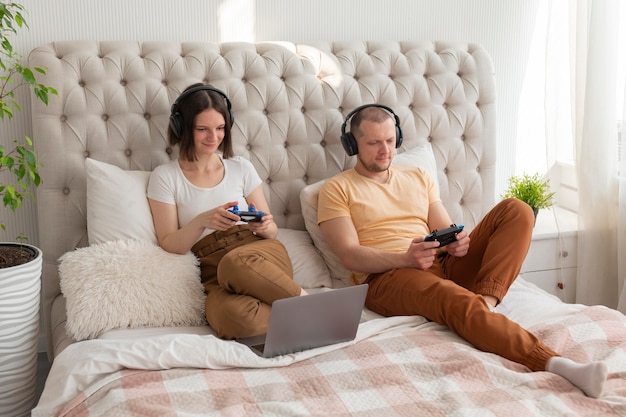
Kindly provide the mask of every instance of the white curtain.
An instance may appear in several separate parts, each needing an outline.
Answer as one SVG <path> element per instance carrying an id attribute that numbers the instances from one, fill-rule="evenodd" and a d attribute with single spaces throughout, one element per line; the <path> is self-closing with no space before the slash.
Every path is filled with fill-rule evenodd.
<path id="1" fill-rule="evenodd" d="M 537 122 L 542 125 L 546 148 L 546 165 L 549 170 L 556 160 L 569 159 L 574 164 L 578 182 L 578 244 L 576 301 L 589 305 L 600 304 L 626 311 L 626 145 L 621 147 L 621 159 L 618 150 L 618 122 L 624 118 L 621 110 L 625 101 L 624 82 L 626 75 L 623 64 L 626 47 L 620 26 L 626 26 L 621 22 L 622 0 L 582 0 L 570 1 L 552 0 L 543 4 L 537 20 L 540 41 L 535 40 L 533 48 L 537 47 L 542 54 L 543 74 L 543 118 Z"/>
<path id="2" fill-rule="evenodd" d="M 619 0 L 579 0 L 576 12 L 575 107 L 575 131 L 576 159 L 579 188 L 579 211 L 577 301 L 586 304 L 602 304 L 617 308 L 618 295 L 623 289 L 619 288 L 618 253 L 625 253 L 626 248 L 618 248 L 618 227 L 626 227 L 617 222 L 617 212 L 626 208 L 617 206 L 617 120 L 616 116 L 617 90 Z"/>

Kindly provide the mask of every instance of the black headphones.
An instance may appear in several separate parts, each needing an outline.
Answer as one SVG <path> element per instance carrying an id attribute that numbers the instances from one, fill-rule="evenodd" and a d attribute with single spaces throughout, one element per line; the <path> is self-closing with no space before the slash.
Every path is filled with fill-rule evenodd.
<path id="1" fill-rule="evenodd" d="M 366 108 L 371 107 L 376 107 L 381 108 L 389 112 L 395 118 L 396 140 L 395 148 L 399 148 L 401 145 L 403 140 L 402 131 L 400 125 L 400 119 L 390 107 L 379 104 L 367 104 L 358 107 L 351 111 L 347 116 L 341 127 L 341 142 L 347 154 L 351 156 L 358 154 L 358 147 L 357 142 L 354 136 L 351 132 L 346 132 L 346 127 L 348 122 L 353 115 Z"/>
<path id="2" fill-rule="evenodd" d="M 182 137 L 183 127 L 183 123 L 182 116 L 178 109 L 179 103 L 190 95 L 199 91 L 214 91 L 223 97 L 226 102 L 231 126 L 234 124 L 234 116 L 232 112 L 232 106 L 230 100 L 224 92 L 210 85 L 203 85 L 201 86 L 197 86 L 183 92 L 175 101 L 171 107 L 171 112 L 169 122 L 171 128 L 174 135 L 178 138 Z"/>

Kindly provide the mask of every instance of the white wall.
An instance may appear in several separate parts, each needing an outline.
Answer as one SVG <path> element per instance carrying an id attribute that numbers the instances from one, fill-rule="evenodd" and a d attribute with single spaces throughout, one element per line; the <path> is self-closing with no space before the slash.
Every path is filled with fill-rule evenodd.
<path id="1" fill-rule="evenodd" d="M 30 27 L 16 43 L 25 57 L 33 47 L 52 41 L 86 39 L 94 40 L 183 41 L 281 40 L 296 41 L 369 40 L 451 40 L 476 42 L 482 44 L 492 56 L 496 72 L 498 105 L 498 156 L 496 189 L 498 196 L 515 168 L 516 121 L 519 101 L 537 10 L 541 0 L 508 1 L 493 0 L 192 0 L 21 0 L 28 11 L 27 21 Z M 1 240 L 13 240 L 19 233 L 28 236 L 30 243 L 37 244 L 36 221 L 46 221 L 44 213 L 38 220 L 32 203 L 15 215 L 0 208 L 0 217 L 8 226 Z M 0 142 L 7 144 L 14 138 L 31 132 L 29 106 L 26 102 L 21 113 L 11 124 L 0 123 Z"/>

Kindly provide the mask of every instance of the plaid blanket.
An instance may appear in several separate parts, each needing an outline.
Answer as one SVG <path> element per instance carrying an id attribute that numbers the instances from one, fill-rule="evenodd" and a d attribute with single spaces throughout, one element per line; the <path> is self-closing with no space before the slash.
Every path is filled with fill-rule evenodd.
<path id="1" fill-rule="evenodd" d="M 160 340 L 120 342 L 93 341 L 94 345 L 70 353 L 60 361 L 67 366 L 71 362 L 74 367 L 59 374 L 68 383 L 56 387 L 54 378 L 47 384 L 40 404 L 33 412 L 33 416 L 128 416 L 147 415 L 170 416 L 299 416 L 303 415 L 366 416 L 626 416 L 626 316 L 605 307 L 559 306 L 555 304 L 554 311 L 547 307 L 539 312 L 508 313 L 565 356 L 580 362 L 603 360 L 609 365 L 609 377 L 601 399 L 589 398 L 565 379 L 547 372 L 531 372 L 523 366 L 494 355 L 479 351 L 445 327 L 417 318 L 395 318 L 375 320 L 362 324 L 355 342 L 268 360 L 259 358 L 243 346 L 208 336 L 197 336 L 203 347 L 196 346 L 193 338 L 180 337 Z M 96 356 L 81 353 L 94 348 L 96 343 L 101 350 Z M 537 317 L 546 314 L 553 316 L 548 322 Z"/>

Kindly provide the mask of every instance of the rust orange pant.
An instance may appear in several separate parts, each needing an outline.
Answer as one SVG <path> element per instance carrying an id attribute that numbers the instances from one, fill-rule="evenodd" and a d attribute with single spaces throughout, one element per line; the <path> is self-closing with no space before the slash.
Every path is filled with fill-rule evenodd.
<path id="1" fill-rule="evenodd" d="M 264 239 L 252 234 L 244 224 L 230 228 L 224 232 L 217 231 L 203 238 L 192 247 L 192 252 L 200 259 L 201 277 L 207 295 L 205 309 L 207 321 L 219 337 L 229 339 L 259 335 L 266 332 L 272 303 L 276 300 L 299 295 L 302 288 L 293 280 L 293 268 L 287 252 L 282 243 L 274 239 Z"/>
<path id="2" fill-rule="evenodd" d="M 549 358 L 559 355 L 544 344 L 535 336 L 503 315 L 491 312 L 481 295 L 491 295 L 501 301 L 518 274 L 529 249 L 534 221 L 534 216 L 530 207 L 517 199 L 506 199 L 491 210 L 470 234 L 470 249 L 465 257 L 452 257 L 445 253 L 440 254 L 431 268 L 427 270 L 411 269 L 395 269 L 368 277 L 369 288 L 366 303 L 369 309 L 385 316 L 402 315 L 421 315 L 433 321 L 447 326 L 476 347 L 484 351 L 496 354 L 524 365 L 534 371 L 544 371 Z"/>

